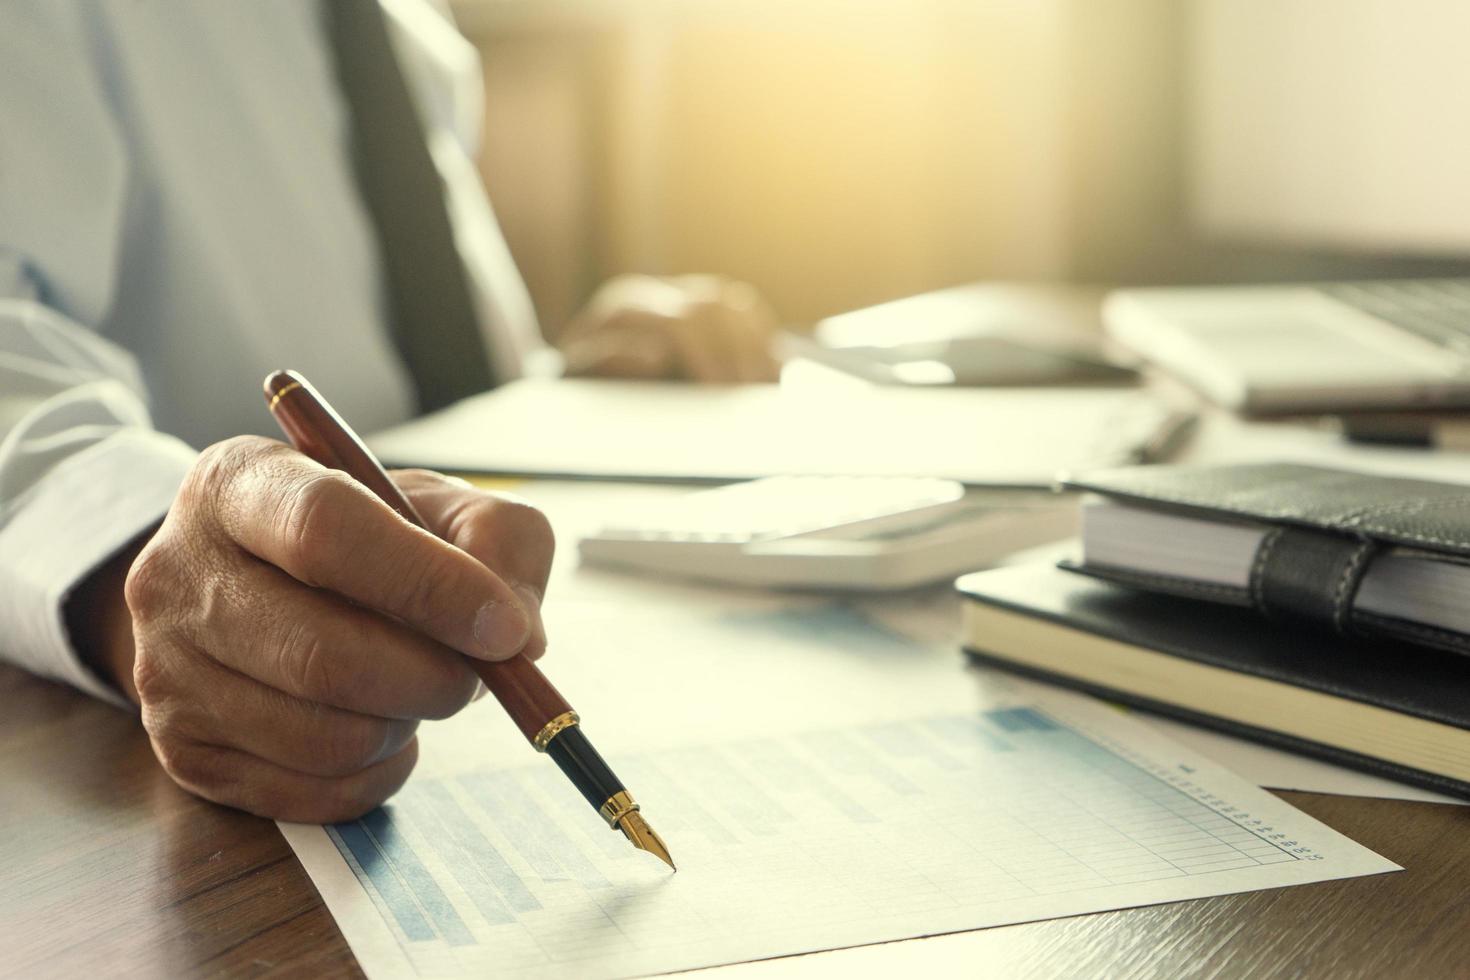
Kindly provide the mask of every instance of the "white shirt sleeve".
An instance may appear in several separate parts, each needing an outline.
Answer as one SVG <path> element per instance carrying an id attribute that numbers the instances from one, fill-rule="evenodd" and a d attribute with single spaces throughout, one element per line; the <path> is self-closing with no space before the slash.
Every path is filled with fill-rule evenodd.
<path id="1" fill-rule="evenodd" d="M 85 33 L 60 4 L 17 12 L 33 21 L 0 33 L 0 133 L 25 134 L 25 139 L 0 139 L 0 658 L 118 703 L 122 698 L 83 666 L 71 644 L 65 621 L 65 600 L 82 579 L 163 516 L 195 454 L 182 442 L 151 430 L 138 368 L 131 356 L 96 333 L 118 275 L 118 241 L 127 185 L 127 160 L 87 60 Z M 72 66 L 66 73 L 53 70 L 56 62 Z"/>
<path id="2" fill-rule="evenodd" d="M 163 517 L 196 454 L 185 443 L 151 430 L 137 376 L 124 352 L 33 300 L 0 299 L 0 540 L 0 657 L 32 672 L 59 679 L 117 703 L 121 698 L 81 664 L 66 629 L 65 604 L 76 584 Z"/>

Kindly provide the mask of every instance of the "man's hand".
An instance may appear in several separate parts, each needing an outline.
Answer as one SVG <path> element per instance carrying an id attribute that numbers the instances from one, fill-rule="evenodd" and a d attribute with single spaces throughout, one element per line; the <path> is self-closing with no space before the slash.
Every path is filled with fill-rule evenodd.
<path id="1" fill-rule="evenodd" d="M 608 281 L 557 338 L 569 375 L 654 379 L 684 379 L 707 382 L 754 382 L 775 380 L 778 368 L 770 349 L 777 325 L 775 314 L 752 286 L 719 276 L 695 275 L 665 278 L 627 274 Z"/>
<path id="2" fill-rule="evenodd" d="M 539 612 L 554 549 L 549 524 L 535 508 L 431 473 L 410 470 L 393 476 L 438 536 L 412 526 L 357 483 L 274 441 L 243 436 L 208 448 L 187 478 L 166 520 L 132 564 L 124 585 L 135 650 L 131 674 L 145 727 L 161 764 L 177 783 L 200 796 L 265 816 L 306 823 L 352 819 L 383 801 L 403 785 L 417 758 L 417 721 L 453 715 L 474 696 L 479 682 L 464 655 L 492 661 L 546 648 Z"/>

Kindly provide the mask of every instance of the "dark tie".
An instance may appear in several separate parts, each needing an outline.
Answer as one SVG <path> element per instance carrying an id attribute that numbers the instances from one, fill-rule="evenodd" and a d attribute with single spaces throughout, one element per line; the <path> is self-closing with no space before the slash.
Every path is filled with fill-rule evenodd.
<path id="1" fill-rule="evenodd" d="M 461 257 L 456 248 L 444 200 L 444 185 L 428 151 L 423 129 L 400 68 L 392 52 L 383 13 L 378 0 L 324 0 L 324 20 L 342 90 L 350 115 L 352 157 L 361 197 L 378 238 L 392 336 L 417 387 L 420 408 L 428 412 L 492 387 L 493 378 Z"/>

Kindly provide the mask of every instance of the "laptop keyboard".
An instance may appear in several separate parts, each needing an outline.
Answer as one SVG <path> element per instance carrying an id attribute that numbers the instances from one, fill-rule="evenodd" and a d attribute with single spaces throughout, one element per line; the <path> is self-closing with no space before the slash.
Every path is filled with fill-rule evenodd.
<path id="1" fill-rule="evenodd" d="M 1322 284 L 1317 287 L 1324 294 L 1377 317 L 1427 340 L 1462 354 L 1470 354 L 1470 279 L 1417 279 L 1351 282 Z"/>

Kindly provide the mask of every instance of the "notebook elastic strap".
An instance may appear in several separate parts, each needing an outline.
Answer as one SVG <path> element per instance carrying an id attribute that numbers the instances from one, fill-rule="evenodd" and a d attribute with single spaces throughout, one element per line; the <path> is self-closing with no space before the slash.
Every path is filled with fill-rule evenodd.
<path id="1" fill-rule="evenodd" d="M 1264 615 L 1277 620 L 1303 620 L 1330 625 L 1341 633 L 1349 633 L 1354 599 L 1364 573 L 1378 549 L 1376 542 L 1293 527 L 1275 527 L 1263 540 L 1257 552 L 1251 573 L 1250 592 L 1253 603 Z"/>

